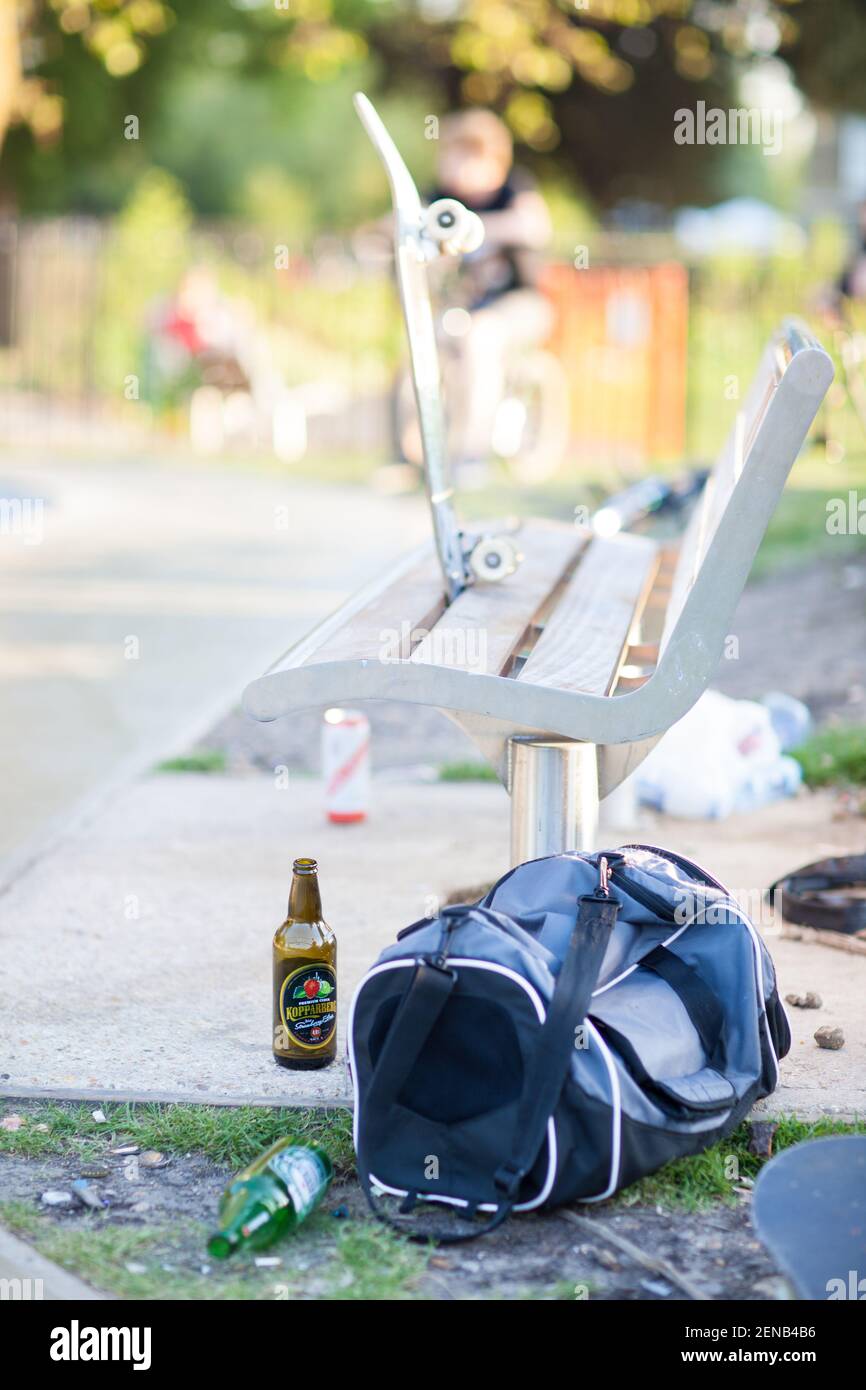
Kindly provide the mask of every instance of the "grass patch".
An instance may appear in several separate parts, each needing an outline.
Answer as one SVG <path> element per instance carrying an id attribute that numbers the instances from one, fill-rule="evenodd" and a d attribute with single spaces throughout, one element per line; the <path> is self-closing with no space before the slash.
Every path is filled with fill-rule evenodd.
<path id="1" fill-rule="evenodd" d="M 498 782 L 497 774 L 488 763 L 466 760 L 445 763 L 438 769 L 438 781 L 443 782 L 457 783 L 470 782 Z"/>
<path id="2" fill-rule="evenodd" d="M 155 771 L 160 772 L 203 773 L 207 774 L 224 773 L 227 768 L 227 758 L 225 752 L 221 750 L 201 750 L 166 760 L 157 764 Z"/>
<path id="3" fill-rule="evenodd" d="M 815 734 L 797 749 L 792 750 L 792 755 L 801 765 L 806 783 L 814 788 L 836 783 L 866 785 L 866 726 L 851 725 L 827 728 Z"/>
<path id="4" fill-rule="evenodd" d="M 736 1200 L 734 1189 L 743 1178 L 755 1179 L 766 1160 L 749 1151 L 750 1128 L 745 1122 L 727 1138 L 703 1153 L 674 1161 L 628 1188 L 615 1201 L 624 1205 L 656 1205 L 686 1211 L 701 1210 L 720 1202 L 730 1204 Z M 780 1120 L 773 1141 L 773 1154 L 807 1140 L 832 1135 L 866 1133 L 866 1121 L 850 1123 L 825 1119 L 809 1123 L 788 1115 Z"/>
<path id="5" fill-rule="evenodd" d="M 319 1143 L 329 1152 L 338 1175 L 348 1173 L 354 1168 L 350 1113 L 347 1109 L 305 1110 L 247 1106 L 229 1107 L 161 1104 L 73 1104 L 47 1103 L 31 1109 L 10 1101 L 2 1108 L 4 1117 L 18 1112 L 24 1120 L 22 1128 L 12 1131 L 0 1130 L 0 1151 L 23 1157 L 57 1155 L 86 1157 L 98 1154 L 107 1144 L 136 1143 L 142 1148 L 172 1153 L 196 1152 L 234 1169 L 242 1167 L 264 1148 L 290 1133 L 302 1143 Z M 95 1108 L 105 1113 L 105 1122 L 92 1119 Z"/>
<path id="6" fill-rule="evenodd" d="M 413 1298 L 430 1253 L 366 1219 L 335 1221 L 329 1209 L 317 1210 L 304 1225 L 302 1237 L 283 1241 L 266 1253 L 280 1256 L 280 1266 L 259 1269 L 253 1252 L 242 1252 L 227 1262 L 214 1261 L 205 1253 L 208 1230 L 198 1219 L 130 1226 L 114 1220 L 111 1207 L 103 1212 L 48 1212 L 32 1201 L 0 1201 L 0 1222 L 57 1264 L 97 1288 L 123 1298 L 157 1300 L 278 1300 L 297 1297 L 348 1300 Z M 10 1101 L 3 1108 L 4 1115 L 18 1114 L 25 1123 L 16 1131 L 0 1130 L 0 1152 L 36 1160 L 53 1157 L 85 1159 L 124 1141 L 174 1154 L 199 1153 L 235 1172 L 274 1140 L 290 1133 L 300 1142 L 321 1144 L 330 1155 L 340 1178 L 354 1171 L 350 1112 L 344 1109 L 324 1110 L 141 1104 L 102 1104 L 105 1121 L 93 1120 L 92 1105 Z"/>
<path id="7" fill-rule="evenodd" d="M 331 1289 L 330 1297 L 338 1300 L 379 1301 L 399 1301 L 414 1298 L 419 1280 L 425 1271 L 430 1252 L 382 1226 L 365 1221 L 345 1223 L 340 1229 L 335 1255 L 327 1272 L 327 1281 Z"/>
<path id="8" fill-rule="evenodd" d="M 176 1229 L 167 1226 L 130 1228 L 112 1224 L 97 1212 L 75 1227 L 58 1225 L 22 1201 L 0 1202 L 0 1221 L 47 1258 L 95 1288 L 122 1298 L 149 1300 L 258 1300 L 273 1299 L 280 1270 L 258 1270 L 250 1260 L 240 1266 L 212 1267 L 204 1274 L 204 1253 L 198 1268 L 192 1270 L 190 1253 L 180 1248 Z M 193 1235 L 204 1252 L 206 1231 L 197 1224 L 184 1229 L 187 1240 Z M 127 1265 L 143 1267 L 131 1271 Z"/>
<path id="9" fill-rule="evenodd" d="M 805 560 L 836 557 L 845 554 L 855 555 L 863 549 L 864 542 L 861 536 L 841 537 L 827 534 L 827 502 L 840 495 L 840 488 L 831 490 L 788 486 L 781 496 L 755 560 L 752 575 L 760 576 Z"/>
<path id="10" fill-rule="evenodd" d="M 280 1255 L 282 1265 L 259 1270 L 251 1253 L 241 1254 L 224 1263 L 212 1261 L 205 1254 L 207 1230 L 199 1223 L 185 1224 L 182 1236 L 173 1226 L 131 1227 L 113 1225 L 107 1215 L 92 1213 L 74 1226 L 60 1225 L 27 1203 L 15 1200 L 0 1203 L 0 1222 L 46 1257 L 94 1287 L 122 1298 L 153 1300 L 277 1300 L 295 1297 L 295 1293 L 335 1300 L 407 1300 L 414 1296 L 431 1254 L 385 1228 L 364 1221 L 336 1223 L 327 1212 L 318 1212 L 305 1224 L 303 1237 L 281 1242 L 265 1253 Z M 312 1285 L 307 1267 L 313 1255 L 322 1272 Z M 302 1267 L 292 1267 L 297 1256 L 305 1262 Z"/>

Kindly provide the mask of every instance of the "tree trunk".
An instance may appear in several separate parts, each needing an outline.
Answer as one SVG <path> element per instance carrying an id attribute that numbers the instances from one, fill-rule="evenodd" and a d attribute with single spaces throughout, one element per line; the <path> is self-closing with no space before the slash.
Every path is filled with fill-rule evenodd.
<path id="1" fill-rule="evenodd" d="M 18 93 L 21 75 L 20 43 L 17 0 L 0 0 L 0 150 L 13 114 Z"/>

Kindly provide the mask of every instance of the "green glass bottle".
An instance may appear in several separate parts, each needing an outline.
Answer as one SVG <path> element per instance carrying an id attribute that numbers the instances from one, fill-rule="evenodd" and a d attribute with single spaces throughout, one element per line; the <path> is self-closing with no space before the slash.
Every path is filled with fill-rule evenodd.
<path id="1" fill-rule="evenodd" d="M 318 1147 L 297 1144 L 289 1137 L 279 1141 L 261 1154 L 232 1180 L 224 1192 L 219 1209 L 220 1229 L 208 1241 L 209 1254 L 217 1258 L 226 1258 L 238 1249 L 262 1250 L 297 1227 L 321 1201 L 333 1179 L 333 1166 L 326 1152 Z"/>

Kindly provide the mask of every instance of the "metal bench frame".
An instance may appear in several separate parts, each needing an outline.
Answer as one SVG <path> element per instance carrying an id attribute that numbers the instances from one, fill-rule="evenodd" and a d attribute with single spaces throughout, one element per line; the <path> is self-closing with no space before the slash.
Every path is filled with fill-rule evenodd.
<path id="1" fill-rule="evenodd" d="M 621 535 L 606 539 L 566 523 L 528 522 L 515 533 L 525 558 L 518 572 L 498 586 L 474 586 L 447 603 L 431 547 L 414 552 L 348 602 L 246 689 L 243 706 L 257 720 L 270 721 L 300 709 L 385 699 L 438 708 L 457 722 L 479 746 L 512 796 L 512 860 L 594 845 L 599 801 L 633 770 L 662 734 L 688 711 L 709 684 L 722 653 L 740 595 L 782 489 L 833 375 L 832 361 L 804 326 L 791 320 L 775 335 L 676 553 L 643 536 Z M 491 669 L 479 670 L 454 637 L 494 636 Z M 403 635 L 397 654 L 388 638 L 397 630 Z"/>

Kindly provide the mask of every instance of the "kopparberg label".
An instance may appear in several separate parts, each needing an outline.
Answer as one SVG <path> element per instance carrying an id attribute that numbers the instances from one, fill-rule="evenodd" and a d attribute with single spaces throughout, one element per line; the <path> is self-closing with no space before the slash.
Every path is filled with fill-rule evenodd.
<path id="1" fill-rule="evenodd" d="M 312 1050 L 319 1049 L 331 1039 L 336 1025 L 336 975 L 329 967 L 317 963 L 301 967 L 286 977 L 280 989 L 280 1016 L 287 1035 L 298 1046 Z"/>

